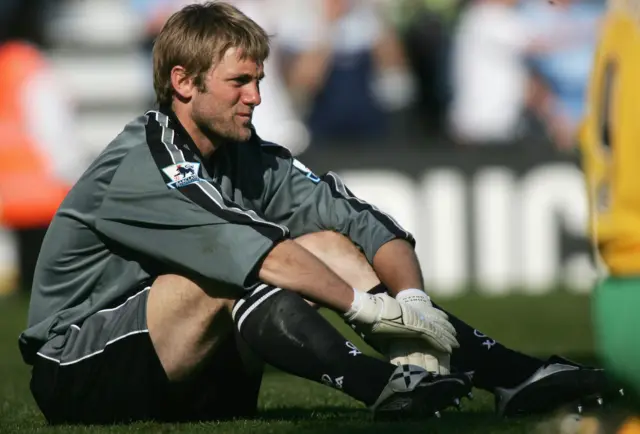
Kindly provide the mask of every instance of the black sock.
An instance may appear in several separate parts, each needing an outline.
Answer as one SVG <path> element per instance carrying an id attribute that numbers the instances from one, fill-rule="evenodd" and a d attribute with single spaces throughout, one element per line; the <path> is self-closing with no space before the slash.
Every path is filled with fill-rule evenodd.
<path id="1" fill-rule="evenodd" d="M 254 352 L 268 363 L 288 373 L 337 388 L 352 397 L 370 406 L 376 401 L 396 367 L 391 364 L 363 354 L 352 343 L 348 341 L 313 308 L 295 293 L 266 285 L 261 285 L 258 289 L 243 299 L 238 301 L 234 307 L 234 321 L 241 335 Z"/>
<path id="2" fill-rule="evenodd" d="M 491 390 L 497 387 L 512 387 L 522 382 L 545 363 L 538 359 L 508 348 L 482 333 L 434 303 L 435 307 L 446 312 L 457 333 L 457 337 L 460 347 L 453 350 L 451 357 L 451 369 L 460 372 L 474 372 L 473 379 L 474 386 L 482 389 Z M 373 288 L 369 293 L 381 293 L 387 289 L 381 284 Z"/>
<path id="3" fill-rule="evenodd" d="M 452 352 L 451 361 L 452 367 L 459 371 L 474 371 L 473 382 L 475 387 L 491 390 L 497 387 L 513 387 L 520 383 L 533 374 L 544 362 L 536 358 L 514 350 L 510 349 L 472 327 L 434 303 L 434 306 L 446 312 L 457 333 L 457 339 L 461 347 Z"/>

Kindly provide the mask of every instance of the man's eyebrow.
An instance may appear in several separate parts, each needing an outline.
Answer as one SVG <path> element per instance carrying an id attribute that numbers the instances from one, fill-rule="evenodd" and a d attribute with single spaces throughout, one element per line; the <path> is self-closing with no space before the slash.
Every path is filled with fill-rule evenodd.
<path id="1" fill-rule="evenodd" d="M 241 73 L 243 74 L 237 74 L 230 77 L 229 80 L 235 80 L 250 81 L 256 78 L 253 74 L 245 73 Z M 265 74 L 264 73 L 260 73 L 257 77 L 258 78 L 256 79 L 261 80 L 265 78 Z"/>

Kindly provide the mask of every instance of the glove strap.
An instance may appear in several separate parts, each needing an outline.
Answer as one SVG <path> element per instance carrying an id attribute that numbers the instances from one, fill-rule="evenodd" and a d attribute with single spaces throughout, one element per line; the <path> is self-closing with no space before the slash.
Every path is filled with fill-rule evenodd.
<path id="1" fill-rule="evenodd" d="M 400 301 L 407 302 L 411 302 L 412 298 L 416 298 L 423 302 L 425 298 L 430 302 L 430 297 L 423 291 L 419 289 L 413 288 L 409 288 L 411 289 L 406 289 L 399 292 L 398 293 L 395 298 Z"/>
<path id="2" fill-rule="evenodd" d="M 347 312 L 342 315 L 348 321 L 350 321 L 357 316 L 359 312 L 363 306 L 363 294 L 358 291 L 354 288 L 353 289 L 354 293 L 354 297 L 350 308 Z"/>
<path id="3" fill-rule="evenodd" d="M 366 293 L 360 292 L 354 289 L 354 298 L 350 310 L 343 315 L 348 322 L 356 321 L 365 324 L 374 324 L 379 320 L 382 313 L 383 305 L 383 301 L 377 297 Z"/>

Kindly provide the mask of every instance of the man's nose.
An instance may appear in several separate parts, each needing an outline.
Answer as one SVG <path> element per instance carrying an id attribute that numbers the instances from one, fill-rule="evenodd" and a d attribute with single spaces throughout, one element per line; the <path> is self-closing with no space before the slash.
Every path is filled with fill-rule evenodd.
<path id="1" fill-rule="evenodd" d="M 244 93 L 242 102 L 249 106 L 258 106 L 261 102 L 261 97 L 259 88 L 257 84 L 249 85 Z"/>

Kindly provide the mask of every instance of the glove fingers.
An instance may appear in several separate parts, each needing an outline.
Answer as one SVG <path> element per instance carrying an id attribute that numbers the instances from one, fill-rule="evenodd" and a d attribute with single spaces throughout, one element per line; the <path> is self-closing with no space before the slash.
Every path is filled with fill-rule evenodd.
<path id="1" fill-rule="evenodd" d="M 445 353 L 450 354 L 453 348 L 459 348 L 459 344 L 455 336 L 445 330 L 441 329 L 435 329 L 435 333 L 425 334 L 423 335 L 431 344 L 434 348 Z"/>
<path id="2" fill-rule="evenodd" d="M 409 364 L 419 366 L 426 367 L 424 363 L 423 356 L 423 354 L 418 352 L 412 352 L 409 356 L 408 358 Z"/>
<path id="3" fill-rule="evenodd" d="M 446 339 L 453 349 L 454 348 L 459 348 L 460 345 L 459 344 L 454 334 L 446 333 L 443 334 L 443 339 Z"/>
<path id="4" fill-rule="evenodd" d="M 446 327 L 441 327 L 438 323 L 431 321 L 427 321 L 424 325 L 424 327 L 418 327 L 406 326 L 398 327 L 397 331 L 405 330 L 416 334 L 423 339 L 429 342 L 430 346 L 438 350 L 450 354 L 453 348 L 458 348 L 459 344 L 455 336 L 455 329 L 452 334 Z M 398 326 L 397 324 L 393 323 L 391 325 Z"/>
<path id="5" fill-rule="evenodd" d="M 441 328 L 446 329 L 450 333 L 454 335 L 456 334 L 455 328 L 448 320 L 445 313 L 436 309 L 431 309 L 427 314 L 423 314 L 425 321 L 435 324 Z"/>
<path id="6" fill-rule="evenodd" d="M 429 347 L 433 348 L 434 350 L 449 354 L 451 353 L 452 349 L 451 345 L 447 342 L 439 339 L 435 339 L 431 336 L 427 335 L 422 335 L 422 338 L 428 343 Z"/>
<path id="7" fill-rule="evenodd" d="M 456 338 L 452 335 L 447 333 L 443 333 L 440 339 L 441 341 L 446 342 L 447 345 L 451 348 L 459 348 L 459 344 Z M 449 353 L 451 352 L 450 350 Z"/>
<path id="8" fill-rule="evenodd" d="M 454 336 L 458 334 L 457 333 L 455 329 L 451 323 L 445 320 L 442 320 L 438 318 L 438 319 L 431 321 L 433 322 L 439 326 L 444 330 L 445 330 L 450 334 Z"/>
<path id="9" fill-rule="evenodd" d="M 420 365 L 424 367 L 427 371 L 436 373 L 440 374 L 440 364 L 438 359 L 434 356 L 429 354 L 423 353 L 424 354 L 419 354 L 419 358 L 418 358 Z"/>
<path id="10" fill-rule="evenodd" d="M 443 334 L 447 336 L 456 337 L 457 333 L 454 327 L 447 321 L 433 320 L 433 317 L 427 320 L 431 325 L 434 330 L 439 330 Z"/>
<path id="11" fill-rule="evenodd" d="M 434 314 L 448 322 L 448 315 L 443 311 L 439 309 L 433 308 Z"/>
<path id="12" fill-rule="evenodd" d="M 449 375 L 450 373 L 450 356 L 448 355 L 439 355 L 438 359 L 439 365 L 440 374 L 443 375 Z"/>
<path id="13" fill-rule="evenodd" d="M 430 372 L 441 374 L 445 373 L 449 374 L 449 357 L 443 353 L 435 350 L 422 339 L 406 338 L 394 340 L 390 345 L 388 356 L 392 364 L 397 365 L 412 365 L 419 366 Z"/>

